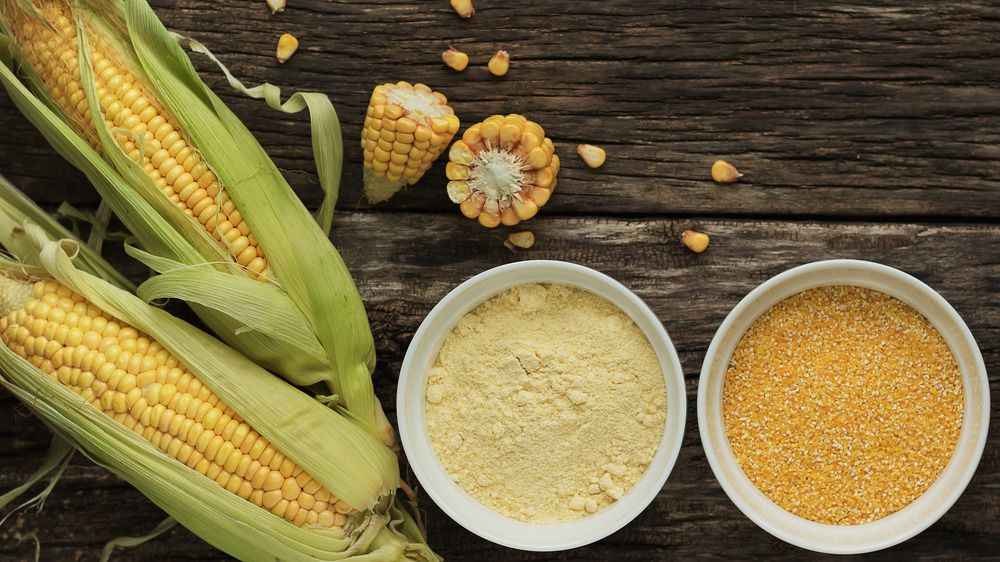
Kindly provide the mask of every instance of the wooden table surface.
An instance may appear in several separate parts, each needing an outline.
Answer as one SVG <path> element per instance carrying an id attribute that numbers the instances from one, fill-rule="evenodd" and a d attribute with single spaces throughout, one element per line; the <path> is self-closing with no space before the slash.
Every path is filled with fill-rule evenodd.
<path id="1" fill-rule="evenodd" d="M 445 0 L 289 0 L 286 12 L 272 16 L 263 0 L 154 0 L 154 8 L 168 28 L 204 41 L 246 84 L 269 81 L 285 88 L 328 92 L 339 112 L 346 141 L 344 179 L 332 238 L 354 275 L 368 311 L 377 344 L 376 390 L 393 420 L 396 377 L 410 338 L 431 307 L 459 282 L 496 265 L 527 259 L 557 259 L 583 264 L 615 277 L 646 301 L 663 322 L 680 353 L 687 383 L 688 415 L 680 458 L 658 497 L 632 524 L 593 545 L 557 554 L 532 554 L 496 546 L 462 529 L 422 496 L 430 543 L 447 560 L 633 560 L 707 558 L 812 558 L 813 554 L 775 539 L 744 517 L 723 492 L 709 468 L 698 434 L 695 406 L 698 374 L 709 342 L 725 316 L 745 294 L 770 277 L 797 265 L 836 257 L 877 261 L 910 273 L 940 292 L 967 322 L 985 358 L 995 398 L 1000 379 L 1000 4 L 983 2 L 844 1 L 756 2 L 627 2 L 620 0 L 477 1 L 473 19 L 458 19 Z M 465 127 L 495 113 L 521 112 L 544 126 L 563 162 L 557 191 L 536 218 L 516 228 L 486 229 L 461 216 L 446 196 L 444 166 L 439 161 L 421 182 L 384 204 L 369 206 L 361 200 L 361 152 L 357 141 L 372 86 L 398 80 L 428 83 L 447 95 Z M 96 559 L 104 542 L 120 535 L 144 535 L 163 518 L 162 512 L 127 484 L 78 455 L 41 511 L 16 512 L 0 529 L 0 559 L 32 558 L 36 535 L 44 560 Z M 935 525 L 905 543 L 862 559 L 996 558 L 1000 552 L 1000 429 L 994 404 L 990 435 L 980 465 L 963 496 Z M 93 191 L 0 93 L 0 171 L 51 210 L 64 200 L 88 209 L 97 205 Z M 233 92 L 205 56 L 192 56 L 204 79 L 246 122 L 308 205 L 319 201 L 306 119 L 286 116 Z M 39 465 L 50 433 L 0 390 L 0 492 L 16 486 Z M 114 553 L 118 560 L 226 558 L 178 526 L 161 539 Z M 719 157 L 731 161 L 746 175 L 737 184 L 712 183 L 709 167 Z M 583 141 L 607 148 L 607 164 L 589 170 L 573 153 Z M 300 51 L 282 66 L 272 56 L 276 40 L 285 31 L 300 38 Z M 712 244 L 704 254 L 692 254 L 677 239 L 689 227 L 711 234 Z M 450 45 L 469 53 L 472 64 L 461 74 L 444 67 L 439 54 Z M 526 228 L 535 232 L 536 246 L 513 253 L 501 244 L 508 232 Z M 501 47 L 512 54 L 511 71 L 503 79 L 490 76 L 484 65 Z M 145 273 L 111 247 L 115 262 L 137 279 Z"/>

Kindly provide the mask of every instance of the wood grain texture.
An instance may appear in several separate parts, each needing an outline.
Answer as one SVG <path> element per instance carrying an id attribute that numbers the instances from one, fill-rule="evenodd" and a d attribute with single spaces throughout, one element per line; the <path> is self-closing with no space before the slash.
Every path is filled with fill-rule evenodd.
<path id="1" fill-rule="evenodd" d="M 444 0 L 366 2 L 359 0 L 290 0 L 286 12 L 273 16 L 261 0 L 152 0 L 153 7 L 170 29 L 205 42 L 243 81 L 329 93 L 340 115 L 345 137 L 345 172 L 332 238 L 354 275 L 368 311 L 377 347 L 376 392 L 393 420 L 397 374 L 408 343 L 426 313 L 459 282 L 490 267 L 521 259 L 559 259 L 587 265 L 618 279 L 648 303 L 671 335 L 685 369 L 689 412 L 680 459 L 658 498 L 631 525 L 595 544 L 560 554 L 532 554 L 495 546 L 465 531 L 422 496 L 432 546 L 449 560 L 481 561 L 805 558 L 810 554 L 771 537 L 741 514 L 716 483 L 701 447 L 694 408 L 700 364 L 715 330 L 735 304 L 761 281 L 797 265 L 823 259 L 858 257 L 908 271 L 941 293 L 965 319 L 983 351 L 994 397 L 1000 388 L 1000 76 L 1000 6 L 991 3 L 847 2 L 625 2 L 620 0 L 478 1 L 474 18 L 460 21 Z M 486 230 L 462 217 L 444 193 L 444 166 L 438 162 L 421 182 L 386 203 L 371 208 L 361 201 L 359 136 L 365 107 L 373 85 L 402 79 L 427 83 L 447 94 L 465 127 L 493 113 L 522 112 L 545 127 L 564 163 L 556 193 L 537 218 L 522 226 L 536 233 L 536 247 L 513 253 L 501 244 L 509 229 Z M 163 519 L 162 512 L 121 480 L 78 455 L 42 511 L 17 512 L 0 529 L 0 559 L 31 559 L 36 535 L 45 560 L 95 560 L 105 542 L 120 535 L 144 535 Z M 955 506 L 930 529 L 897 547 L 858 559 L 946 559 L 995 557 L 1000 548 L 1000 421 L 994 404 L 990 436 L 977 474 Z M 98 202 L 92 191 L 0 93 L 0 171 L 50 210 L 65 200 L 89 208 Z M 194 54 L 195 67 L 256 135 L 308 205 L 319 203 L 307 122 L 303 116 L 285 116 L 230 91 L 211 61 Z M 0 493 L 18 484 L 39 466 L 50 433 L 7 393 L 0 390 Z M 227 560 L 181 527 L 159 540 L 116 553 L 115 560 Z M 746 174 L 738 184 L 718 185 L 709 180 L 709 167 L 719 157 L 733 162 Z M 580 141 L 602 145 L 609 159 L 598 171 L 586 168 L 573 152 Z M 710 233 L 713 245 L 702 255 L 691 254 L 677 240 L 687 227 Z M 300 51 L 282 66 L 272 56 L 277 37 L 286 31 L 300 37 Z M 458 74 L 441 65 L 440 54 L 449 44 L 470 54 L 470 69 Z M 488 75 L 484 64 L 499 47 L 512 53 L 511 73 L 500 79 Z M 138 280 L 146 273 L 111 246 L 111 259 Z"/>

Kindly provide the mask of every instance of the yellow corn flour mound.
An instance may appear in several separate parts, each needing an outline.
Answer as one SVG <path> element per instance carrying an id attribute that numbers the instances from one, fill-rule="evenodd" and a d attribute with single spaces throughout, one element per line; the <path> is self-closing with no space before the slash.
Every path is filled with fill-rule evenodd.
<path id="1" fill-rule="evenodd" d="M 637 482 L 655 454 L 664 429 L 666 394 L 662 371 L 652 346 L 634 322 L 613 304 L 586 291 L 560 285 L 525 284 L 493 297 L 462 318 L 445 342 L 429 375 L 426 396 L 427 425 L 437 454 L 454 481 L 485 506 L 501 514 L 522 521 L 547 524 L 577 519 L 596 511 L 622 497 Z"/>

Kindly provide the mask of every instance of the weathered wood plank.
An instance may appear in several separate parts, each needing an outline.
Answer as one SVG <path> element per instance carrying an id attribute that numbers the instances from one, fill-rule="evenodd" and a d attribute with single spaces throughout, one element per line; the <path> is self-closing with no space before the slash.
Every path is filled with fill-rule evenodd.
<path id="1" fill-rule="evenodd" d="M 1000 226 L 966 225 L 799 222 L 754 220 L 562 218 L 553 216 L 532 226 L 538 241 L 533 249 L 513 253 L 502 246 L 503 235 L 455 215 L 340 213 L 333 236 L 356 279 L 369 313 L 380 361 L 374 378 L 379 396 L 394 420 L 396 374 L 412 334 L 435 303 L 462 280 L 491 267 L 521 259 L 562 259 L 593 267 L 618 279 L 645 300 L 664 323 L 681 356 L 687 382 L 688 417 L 681 455 L 661 494 L 633 524 L 594 545 L 561 554 L 532 554 L 496 547 L 460 528 L 423 496 L 432 546 L 450 560 L 627 560 L 754 557 L 801 558 L 806 552 L 772 538 L 743 516 L 722 492 L 706 462 L 697 432 L 695 402 L 701 360 L 718 325 L 733 306 L 758 283 L 793 266 L 822 259 L 855 258 L 882 262 L 914 275 L 941 293 L 964 318 L 981 346 L 994 392 L 1000 391 L 1000 261 Z M 19 515 L 0 532 L 0 557 L 29 557 L 34 544 L 15 544 L 13 532 L 36 533 L 42 542 L 43 559 L 93 558 L 104 542 L 122 534 L 144 534 L 163 518 L 160 511 L 118 479 L 78 458 L 42 512 Z M 1000 544 L 995 522 L 1000 498 L 999 408 L 994 404 L 990 438 L 977 474 L 958 503 L 934 527 L 879 556 L 897 559 L 949 559 L 995 553 Z M 5 391 L 0 396 L 0 490 L 12 487 L 37 467 L 49 441 L 46 428 L 25 414 Z M 160 540 L 120 553 L 115 559 L 225 559 L 179 528 L 169 535 L 176 540 Z M 680 231 L 692 225 L 713 235 L 713 244 L 705 254 L 694 255 L 677 242 Z"/>
<path id="2" fill-rule="evenodd" d="M 546 213 L 645 216 L 659 214 L 750 216 L 948 217 L 958 220 L 1000 217 L 1000 177 L 997 173 L 1000 96 L 996 76 L 1000 74 L 1000 9 L 989 4 L 839 3 L 810 2 L 759 7 L 725 0 L 707 3 L 575 1 L 484 3 L 474 19 L 460 21 L 444 1 L 382 2 L 300 0 L 274 17 L 261 1 L 160 1 L 152 3 L 169 28 L 205 41 L 245 81 L 329 92 L 341 115 L 346 143 L 343 203 L 349 209 L 360 202 L 361 154 L 357 142 L 370 89 L 379 82 L 402 79 L 426 82 L 447 93 L 466 125 L 496 112 L 523 112 L 544 125 L 563 158 L 562 181 Z M 23 120 L 5 97 L 0 97 L 0 172 L 54 200 L 94 201 Z M 260 138 L 281 168 L 307 171 L 289 178 L 310 204 L 317 203 L 307 126 L 301 118 L 283 116 L 231 92 L 212 63 L 196 54 L 196 67 Z M 378 210 L 439 210 L 451 207 L 445 195 L 443 166 L 437 165 L 424 181 Z M 709 181 L 708 167 L 719 156 L 733 161 L 747 174 L 741 183 L 722 187 Z M 599 172 L 587 169 L 572 152 L 580 141 L 607 146 L 609 161 Z M 287 30 L 302 38 L 301 52 L 283 66 L 272 55 L 277 36 Z M 513 54 L 512 71 L 500 80 L 490 76 L 483 67 L 490 54 L 502 46 Z M 458 74 L 440 64 L 440 54 L 451 43 L 473 57 L 471 69 Z"/>

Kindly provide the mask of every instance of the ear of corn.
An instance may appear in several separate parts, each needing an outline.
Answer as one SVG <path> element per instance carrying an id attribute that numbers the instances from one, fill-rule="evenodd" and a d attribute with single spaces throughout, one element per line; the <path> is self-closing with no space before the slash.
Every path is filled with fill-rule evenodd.
<path id="1" fill-rule="evenodd" d="M 26 58 L 39 73 L 47 91 L 52 92 L 55 103 L 80 126 L 85 136 L 106 146 L 112 142 L 120 148 L 121 155 L 137 165 L 169 200 L 188 216 L 196 220 L 208 233 L 228 247 L 230 257 L 253 274 L 267 276 L 266 260 L 254 236 L 196 148 L 190 145 L 175 122 L 138 78 L 127 69 L 128 62 L 94 25 L 77 25 L 69 5 L 62 1 L 42 0 L 38 6 L 41 21 L 31 17 L 13 17 L 12 31 Z M 83 31 L 88 40 L 81 45 L 77 31 Z M 82 59 L 91 64 L 79 64 Z"/>
<path id="2" fill-rule="evenodd" d="M 394 441 L 392 429 L 374 395 L 370 377 L 375 351 L 364 308 L 349 272 L 333 246 L 246 128 L 202 83 L 184 53 L 143 1 L 93 1 L 71 5 L 77 31 L 78 60 L 93 61 L 96 53 L 117 52 L 106 60 L 120 61 L 143 87 L 143 96 L 163 109 L 191 147 L 195 145 L 270 261 L 271 277 L 293 304 L 301 324 L 309 326 L 320 346 L 308 354 L 283 354 L 284 341 L 265 332 L 245 329 L 245 323 L 219 310 L 239 300 L 244 286 L 216 285 L 213 300 L 191 306 L 225 341 L 299 385 L 324 382 L 350 412 L 388 445 Z M 243 268 L 228 259 L 232 249 L 220 243 L 201 225 L 177 209 L 146 170 L 125 151 L 118 137 L 138 136 L 140 156 L 145 157 L 144 134 L 95 125 L 104 157 L 114 165 L 110 168 L 67 123 L 77 124 L 75 120 L 55 117 L 58 94 L 43 91 L 44 80 L 33 80 L 41 100 L 25 90 L 12 71 L 13 61 L 6 60 L 0 76 L 18 107 L 37 125 L 60 152 L 84 170 L 116 214 L 136 236 L 143 251 L 189 267 L 210 262 L 218 270 L 240 275 Z M 81 90 L 91 117 L 102 115 L 100 80 L 108 67 L 79 65 Z M 8 3 L 3 15 L 5 32 L 11 35 L 12 9 Z M 320 222 L 328 226 L 333 206 L 323 204 Z M 324 107 L 313 98 L 298 98 L 296 106 Z M 339 164 L 321 169 L 321 177 L 339 176 Z M 272 106 L 277 104 L 274 88 L 262 92 Z M 5 0 L 22 5 L 27 0 Z M 10 44 L 14 53 L 24 50 Z"/>
<path id="3" fill-rule="evenodd" d="M 461 139 L 451 146 L 446 173 L 450 181 L 447 187 L 449 198 L 460 206 L 462 213 L 469 218 L 476 218 L 483 226 L 494 227 L 500 224 L 513 225 L 530 218 L 547 202 L 556 184 L 556 178 L 559 168 L 559 158 L 554 153 L 554 145 L 538 124 L 516 114 L 506 116 L 496 115 L 468 128 Z"/>
<path id="4" fill-rule="evenodd" d="M 362 133 L 361 146 L 363 150 L 365 194 L 370 203 L 377 203 L 392 197 L 403 185 L 416 183 L 446 148 L 461 124 L 443 95 L 433 91 L 423 83 L 414 85 L 401 81 L 376 86 L 371 97 Z"/>
<path id="5" fill-rule="evenodd" d="M 0 258 L 0 297 L 21 293 L 13 310 L 5 307 L 0 325 L 0 382 L 51 427 L 98 462 L 126 478 L 170 514 L 212 544 L 243 560 L 335 560 L 369 551 L 373 560 L 436 559 L 424 545 L 410 543 L 386 529 L 391 519 L 407 523 L 386 495 L 398 480 L 394 455 L 368 433 L 254 365 L 236 352 L 178 320 L 107 283 L 75 269 L 72 262 L 80 247 L 72 241 L 55 242 L 31 222 L 12 228 L 17 212 L 0 215 L 0 232 L 19 229 L 25 238 L 23 261 L 41 263 L 29 271 L 48 280 L 33 284 L 13 281 L 24 278 L 20 262 Z M 322 490 L 337 490 L 344 502 L 338 504 Z M 23 295 L 24 286 L 34 288 L 33 295 Z M 348 500 L 362 511 L 347 508 Z M 297 500 L 286 499 L 298 491 Z"/>

